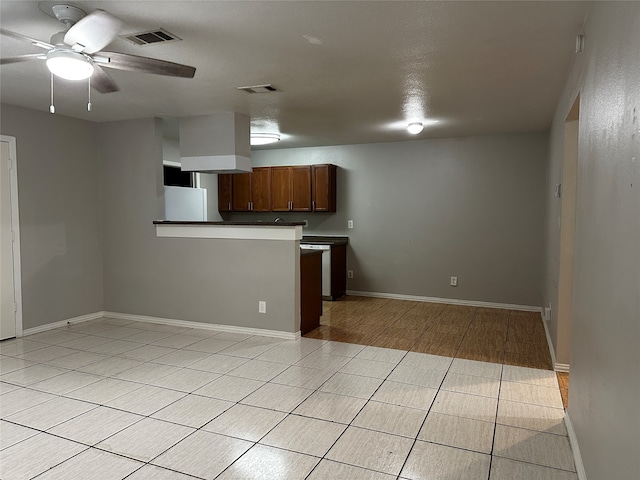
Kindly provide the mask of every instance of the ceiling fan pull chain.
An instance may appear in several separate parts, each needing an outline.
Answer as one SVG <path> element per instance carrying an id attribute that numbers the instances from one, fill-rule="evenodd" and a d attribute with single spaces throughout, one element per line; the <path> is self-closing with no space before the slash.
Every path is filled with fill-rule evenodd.
<path id="1" fill-rule="evenodd" d="M 87 108 L 90 113 L 92 111 L 91 94 L 91 76 L 89 76 L 88 79 L 88 101 Z"/>
<path id="2" fill-rule="evenodd" d="M 51 114 L 54 114 L 55 112 L 54 99 L 54 76 L 52 72 L 51 74 L 51 102 L 50 107 L 49 109 Z"/>

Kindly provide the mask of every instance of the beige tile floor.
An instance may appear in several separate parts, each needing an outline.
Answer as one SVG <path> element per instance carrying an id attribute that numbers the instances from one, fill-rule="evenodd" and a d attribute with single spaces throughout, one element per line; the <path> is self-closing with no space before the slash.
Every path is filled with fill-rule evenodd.
<path id="1" fill-rule="evenodd" d="M 550 371 L 371 346 L 307 338 L 292 341 L 109 319 L 102 319 L 0 343 L 0 477 L 5 480 L 30 479 L 227 479 L 396 480 L 400 479 L 567 480 L 577 478 L 564 421 L 564 412 L 555 374 Z"/>

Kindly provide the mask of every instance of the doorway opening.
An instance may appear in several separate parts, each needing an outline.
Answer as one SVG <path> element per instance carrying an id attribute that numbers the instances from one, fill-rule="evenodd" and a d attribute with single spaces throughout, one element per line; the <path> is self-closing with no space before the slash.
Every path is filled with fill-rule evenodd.
<path id="1" fill-rule="evenodd" d="M 0 136 L 0 340 L 22 336 L 22 314 L 19 225 L 17 172 L 16 157 L 16 141 L 15 137 Z"/>
<path id="2" fill-rule="evenodd" d="M 564 151 L 561 194 L 560 241 L 558 292 L 558 311 L 556 337 L 556 371 L 565 373 L 569 372 L 571 344 L 571 331 L 573 312 L 573 293 L 575 230 L 577 195 L 579 129 L 580 95 L 578 94 L 565 120 L 564 135 Z M 568 396 L 568 374 L 563 380 L 567 387 Z"/>

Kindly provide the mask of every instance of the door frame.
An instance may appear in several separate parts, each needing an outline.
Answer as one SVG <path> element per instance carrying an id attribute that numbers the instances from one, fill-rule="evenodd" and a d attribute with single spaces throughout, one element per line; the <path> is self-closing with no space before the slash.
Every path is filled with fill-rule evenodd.
<path id="1" fill-rule="evenodd" d="M 15 313 L 16 331 L 16 337 L 22 337 L 23 333 L 21 274 L 20 232 L 18 196 L 17 159 L 16 138 L 11 136 L 0 135 L 0 141 L 8 143 L 9 147 L 10 169 L 11 218 L 11 228 L 14 234 L 13 243 L 13 251 L 14 293 L 14 299 L 17 305 Z"/>
<path id="2" fill-rule="evenodd" d="M 571 332 L 573 317 L 573 289 L 575 265 L 574 260 L 575 238 L 575 229 L 577 206 L 577 184 L 579 164 L 579 146 L 580 94 L 579 92 L 565 120 L 564 129 L 564 147 L 561 193 L 558 278 L 558 297 L 556 336 L 556 363 L 554 367 L 555 371 L 569 372 L 571 347 Z"/>

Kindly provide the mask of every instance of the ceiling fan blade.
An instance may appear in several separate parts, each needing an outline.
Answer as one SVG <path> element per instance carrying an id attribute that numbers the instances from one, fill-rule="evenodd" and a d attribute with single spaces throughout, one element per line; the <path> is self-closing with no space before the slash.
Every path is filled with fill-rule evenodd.
<path id="1" fill-rule="evenodd" d="M 3 58 L 0 59 L 0 65 L 24 62 L 36 59 L 45 59 L 46 57 L 42 54 L 27 54 L 18 56 Z"/>
<path id="2" fill-rule="evenodd" d="M 23 41 L 30 43 L 35 46 L 48 50 L 54 49 L 54 46 L 46 42 L 29 37 L 18 33 L 3 29 L 0 29 L 0 34 L 8 37 Z"/>
<path id="3" fill-rule="evenodd" d="M 116 36 L 119 32 L 123 24 L 121 20 L 102 10 L 96 10 L 81 19 L 67 31 L 64 37 L 64 42 L 69 45 L 76 51 L 89 54 L 96 52 L 107 46 Z"/>
<path id="4" fill-rule="evenodd" d="M 94 71 L 91 77 L 91 87 L 100 93 L 110 93 L 115 92 L 121 90 L 116 83 L 108 73 L 98 65 L 94 65 Z"/>
<path id="5" fill-rule="evenodd" d="M 195 74 L 196 68 L 185 65 L 151 58 L 119 53 L 102 51 L 98 53 L 93 59 L 95 63 L 99 63 L 102 67 L 131 71 L 137 71 L 154 74 L 187 78 L 193 78 Z"/>

